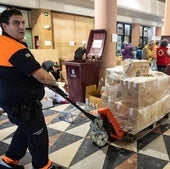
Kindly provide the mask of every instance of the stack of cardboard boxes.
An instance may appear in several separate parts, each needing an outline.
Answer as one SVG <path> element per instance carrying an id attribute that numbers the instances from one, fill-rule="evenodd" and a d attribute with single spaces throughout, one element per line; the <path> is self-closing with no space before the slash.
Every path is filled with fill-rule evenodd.
<path id="1" fill-rule="evenodd" d="M 102 105 L 106 106 L 110 109 L 124 131 L 131 131 L 132 134 L 135 134 L 139 132 L 152 124 L 158 120 L 163 116 L 170 112 L 170 76 L 160 72 L 151 71 L 150 67 L 147 61 L 143 60 L 125 60 L 121 65 L 113 68 L 106 69 L 105 85 L 102 89 L 101 99 L 102 101 Z"/>

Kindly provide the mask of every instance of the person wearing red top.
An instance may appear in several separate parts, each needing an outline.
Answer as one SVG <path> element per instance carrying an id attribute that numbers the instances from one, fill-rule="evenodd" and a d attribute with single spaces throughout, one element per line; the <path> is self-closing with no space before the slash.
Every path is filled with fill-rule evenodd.
<path id="1" fill-rule="evenodd" d="M 156 53 L 157 51 L 157 70 L 165 73 L 167 72 L 167 65 L 170 64 L 170 49 L 168 47 L 169 41 L 167 39 L 163 39 L 160 43 L 160 47 L 158 47 Z"/>

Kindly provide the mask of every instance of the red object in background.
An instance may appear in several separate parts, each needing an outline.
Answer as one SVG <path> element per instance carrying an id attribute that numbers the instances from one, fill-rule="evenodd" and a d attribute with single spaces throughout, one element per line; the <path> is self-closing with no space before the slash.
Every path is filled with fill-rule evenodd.
<path id="1" fill-rule="evenodd" d="M 34 36 L 35 49 L 38 49 L 39 47 L 39 36 Z"/>

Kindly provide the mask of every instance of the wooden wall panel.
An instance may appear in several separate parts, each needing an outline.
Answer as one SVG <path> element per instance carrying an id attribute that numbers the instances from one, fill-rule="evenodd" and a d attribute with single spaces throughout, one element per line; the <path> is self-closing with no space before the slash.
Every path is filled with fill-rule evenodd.
<path id="1" fill-rule="evenodd" d="M 82 41 L 88 41 L 89 34 L 91 29 L 94 29 L 94 18 L 91 17 L 81 16 L 70 14 L 57 12 L 53 12 L 48 10 L 42 9 L 36 9 L 31 11 L 31 15 L 33 40 L 34 40 L 34 36 L 39 36 L 40 48 L 38 49 L 56 49 L 59 58 L 63 60 L 72 60 L 74 57 L 74 53 L 77 48 L 81 46 L 82 46 Z M 48 30 L 44 29 L 44 25 L 50 25 L 52 29 Z M 45 41 L 51 41 L 51 46 L 47 46 L 45 45 Z M 44 16 L 44 12 L 48 12 L 48 16 Z M 74 45 L 70 45 L 72 41 L 76 43 Z M 34 41 L 33 44 L 35 46 Z"/>
<path id="2" fill-rule="evenodd" d="M 56 49 L 30 49 L 31 52 L 34 56 L 37 61 L 38 61 L 41 65 L 43 61 L 51 60 L 55 62 L 56 62 L 60 63 L 59 62 L 58 54 Z"/>
<path id="3" fill-rule="evenodd" d="M 39 46 L 40 44 L 39 48 L 42 49 L 53 49 L 53 46 L 52 31 L 51 14 L 51 11 L 43 9 L 37 9 L 39 10 L 35 9 L 37 10 L 32 10 L 31 13 L 31 19 L 32 23 L 31 21 L 32 28 L 33 44 L 35 48 L 34 36 L 38 36 L 39 38 Z M 44 26 L 45 25 L 49 25 L 51 28 L 49 29 L 45 29 Z M 46 45 L 45 42 L 48 42 L 46 41 L 51 42 L 51 45 Z M 45 11 L 48 15 L 46 17 L 44 14 Z"/>
<path id="4" fill-rule="evenodd" d="M 75 30 L 76 34 L 75 36 L 76 38 L 76 45 L 81 46 L 82 44 L 82 40 L 86 40 L 87 42 L 90 32 L 91 29 L 94 29 L 94 22 L 93 24 L 94 20 L 91 18 L 89 18 L 81 16 L 75 16 L 75 28 L 76 32 Z"/>
<path id="5" fill-rule="evenodd" d="M 58 49 L 59 58 L 60 56 L 66 60 L 70 54 L 71 48 L 69 45 L 70 40 L 71 41 L 75 41 L 74 36 L 74 31 L 75 33 L 74 26 L 74 15 L 65 14 L 59 13 L 52 13 L 53 30 L 54 48 Z"/>
<path id="6" fill-rule="evenodd" d="M 57 49 L 58 49 L 58 53 L 59 57 L 60 58 L 64 60 L 71 60 L 73 59 L 75 50 L 80 46 L 82 46 L 82 40 L 88 40 L 89 33 L 91 29 L 94 29 L 94 18 L 87 17 L 61 13 L 53 12 L 52 13 L 53 33 L 54 44 L 54 48 Z M 76 42 L 75 43 L 75 45 L 71 46 L 69 43 L 72 41 Z"/>

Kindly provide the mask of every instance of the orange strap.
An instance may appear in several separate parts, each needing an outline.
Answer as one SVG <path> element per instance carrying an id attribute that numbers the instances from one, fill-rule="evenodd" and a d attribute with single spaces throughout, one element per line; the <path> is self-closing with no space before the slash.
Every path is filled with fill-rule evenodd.
<path id="1" fill-rule="evenodd" d="M 17 160 L 13 160 L 10 158 L 4 155 L 2 159 L 8 164 L 16 164 L 16 165 L 20 162 Z"/>
<path id="2" fill-rule="evenodd" d="M 0 50 L 1 48 L 0 56 L 1 60 L 0 58 L 0 65 L 3 66 L 10 66 L 10 67 L 12 66 L 10 62 L 9 61 L 10 57 L 18 51 L 22 49 L 26 48 L 24 45 L 9 37 L 2 35 L 0 37 Z"/>
<path id="3" fill-rule="evenodd" d="M 52 164 L 52 163 L 49 159 L 47 165 L 39 169 L 49 169 L 49 168 Z"/>

